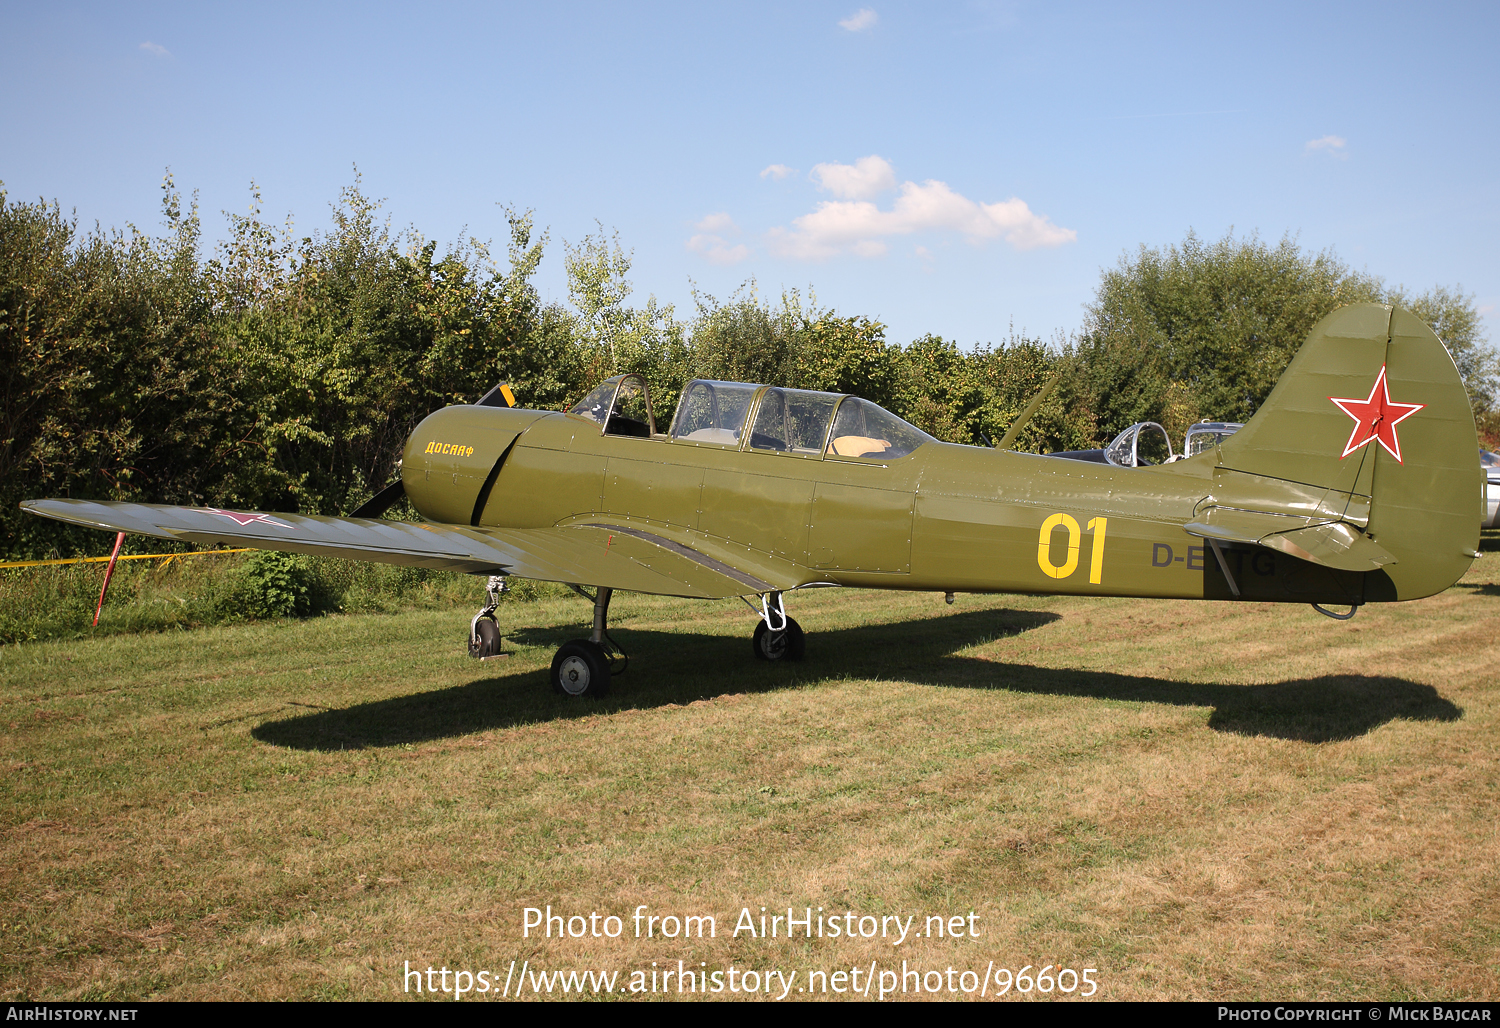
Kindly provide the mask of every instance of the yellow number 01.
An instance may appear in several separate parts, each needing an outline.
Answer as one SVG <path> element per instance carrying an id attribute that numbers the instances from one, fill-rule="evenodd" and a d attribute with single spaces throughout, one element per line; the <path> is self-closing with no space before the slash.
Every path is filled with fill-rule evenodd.
<path id="1" fill-rule="evenodd" d="M 1069 577 L 1077 568 L 1081 538 L 1081 530 L 1078 521 L 1066 513 L 1056 513 L 1047 518 L 1040 527 L 1037 558 L 1040 569 L 1051 578 L 1060 579 Z M 1107 517 L 1096 517 L 1088 522 L 1088 528 L 1093 535 L 1089 580 L 1091 584 L 1101 584 L 1103 556 L 1107 527 Z M 1053 564 L 1050 555 L 1053 530 L 1059 527 L 1065 527 L 1068 533 L 1068 545 L 1067 556 L 1061 565 Z"/>

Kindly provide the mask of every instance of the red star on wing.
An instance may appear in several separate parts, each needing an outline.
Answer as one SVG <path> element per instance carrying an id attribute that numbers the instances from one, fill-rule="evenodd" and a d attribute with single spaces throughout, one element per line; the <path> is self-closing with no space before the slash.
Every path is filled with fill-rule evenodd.
<path id="1" fill-rule="evenodd" d="M 1396 425 L 1427 405 L 1396 403 L 1390 399 L 1384 364 L 1367 398 L 1328 398 L 1355 421 L 1355 425 L 1341 458 L 1346 457 L 1373 440 L 1377 440 L 1398 462 L 1402 462 Z"/>
<path id="2" fill-rule="evenodd" d="M 242 527 L 246 526 L 252 523 L 262 523 L 282 528 L 293 528 L 294 526 L 278 521 L 263 513 L 249 513 L 237 512 L 213 508 L 205 508 L 206 512 L 216 515 L 226 517 L 234 521 Z"/>

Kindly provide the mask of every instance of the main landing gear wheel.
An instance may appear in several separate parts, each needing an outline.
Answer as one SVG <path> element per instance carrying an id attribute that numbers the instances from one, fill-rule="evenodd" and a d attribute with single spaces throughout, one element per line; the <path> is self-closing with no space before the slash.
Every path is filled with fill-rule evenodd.
<path id="1" fill-rule="evenodd" d="M 554 691 L 564 696 L 598 698 L 607 694 L 611 677 L 608 658 L 601 646 L 589 640 L 575 640 L 565 644 L 557 651 L 551 666 L 551 680 Z"/>
<path id="2" fill-rule="evenodd" d="M 612 673 L 624 673 L 624 665 L 616 672 L 611 671 L 611 658 L 616 657 L 629 664 L 624 654 L 609 638 L 607 631 L 607 614 L 613 589 L 600 586 L 592 598 L 577 585 L 569 587 L 594 603 L 594 623 L 591 638 L 567 642 L 557 652 L 552 663 L 550 678 L 554 691 L 566 697 L 575 698 L 579 697 L 598 698 L 608 694 Z"/>
<path id="3" fill-rule="evenodd" d="M 756 658 L 771 661 L 785 660 L 798 661 L 803 658 L 805 649 L 805 636 L 803 631 L 794 619 L 787 617 L 785 621 L 786 627 L 781 631 L 772 631 L 764 620 L 758 623 L 753 636 L 753 647 Z"/>

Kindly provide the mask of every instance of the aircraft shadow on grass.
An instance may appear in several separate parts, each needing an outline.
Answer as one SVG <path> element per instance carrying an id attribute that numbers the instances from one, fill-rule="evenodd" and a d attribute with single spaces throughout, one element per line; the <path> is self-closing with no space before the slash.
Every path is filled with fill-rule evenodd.
<path id="1" fill-rule="evenodd" d="M 251 732 L 260 741 L 303 750 L 337 750 L 410 744 L 490 730 L 691 702 L 727 693 L 767 692 L 834 677 L 907 681 L 948 688 L 1000 689 L 1045 695 L 1213 707 L 1208 727 L 1224 732 L 1316 743 L 1354 738 L 1394 719 L 1453 721 L 1464 713 L 1430 686 L 1391 676 L 1332 675 L 1260 685 L 1211 684 L 1089 670 L 1049 668 L 956 655 L 955 651 L 1060 621 L 1050 612 L 986 610 L 809 634 L 806 660 L 799 664 L 768 664 L 754 660 L 747 638 L 613 628 L 612 633 L 636 660 L 635 670 L 614 680 L 610 695 L 598 701 L 569 701 L 551 693 L 546 669 L 488 676 L 459 686 L 262 723 Z M 573 626 L 513 630 L 506 637 L 533 646 L 554 647 L 581 633 Z"/>

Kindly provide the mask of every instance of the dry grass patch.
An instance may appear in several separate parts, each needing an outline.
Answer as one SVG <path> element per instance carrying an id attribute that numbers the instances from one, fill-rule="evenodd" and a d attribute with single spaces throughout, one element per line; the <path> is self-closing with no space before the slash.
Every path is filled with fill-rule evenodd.
<path id="1" fill-rule="evenodd" d="M 1346 625 L 1295 607 L 1027 597 L 963 597 L 950 609 L 933 595 L 814 590 L 791 604 L 809 634 L 807 661 L 775 668 L 752 660 L 744 607 L 622 595 L 613 622 L 634 663 L 605 702 L 568 703 L 548 693 L 545 672 L 557 644 L 581 634 L 586 607 L 550 597 L 506 608 L 512 658 L 478 665 L 461 654 L 467 610 L 354 616 L 0 649 L 0 848 L 0 990 L 6 998 L 382 998 L 402 995 L 401 963 L 504 971 L 513 958 L 550 969 L 696 966 L 802 970 L 905 960 L 927 967 L 1044 964 L 1097 967 L 1104 997 L 1482 998 L 1496 994 L 1500 912 L 1495 806 L 1500 793 L 1496 555 L 1488 552 L 1460 587 L 1421 603 L 1368 608 Z M 979 940 L 761 940 L 730 936 L 741 906 L 887 914 L 979 913 Z M 716 914 L 715 940 L 521 939 L 521 909 L 549 904 L 566 912 Z"/>

